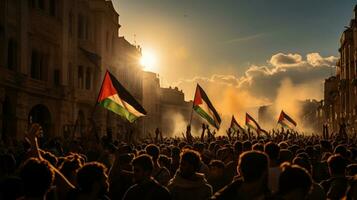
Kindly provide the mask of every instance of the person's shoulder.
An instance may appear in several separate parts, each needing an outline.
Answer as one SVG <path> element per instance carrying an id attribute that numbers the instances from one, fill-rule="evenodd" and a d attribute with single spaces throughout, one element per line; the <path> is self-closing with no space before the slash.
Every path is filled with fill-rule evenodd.
<path id="1" fill-rule="evenodd" d="M 237 189 L 240 187 L 243 182 L 241 178 L 239 178 L 235 180 L 221 189 L 222 190 L 217 191 L 211 198 L 212 199 L 229 199 L 233 198 L 236 194 Z"/>

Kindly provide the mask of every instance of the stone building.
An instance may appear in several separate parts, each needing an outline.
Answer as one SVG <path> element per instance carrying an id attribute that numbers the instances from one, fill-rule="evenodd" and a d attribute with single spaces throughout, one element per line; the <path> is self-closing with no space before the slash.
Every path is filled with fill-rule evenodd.
<path id="1" fill-rule="evenodd" d="M 177 131 L 180 131 L 184 132 L 187 125 L 190 120 L 190 116 L 192 109 L 192 101 L 186 102 L 184 97 L 184 93 L 176 87 L 174 88 L 170 87 L 168 88 L 161 88 L 161 109 L 160 107 L 161 113 L 161 131 L 167 135 L 181 134 Z"/>
<path id="2" fill-rule="evenodd" d="M 324 112 L 325 114 L 324 121 L 327 122 L 334 131 L 338 131 L 338 123 L 345 122 L 349 131 L 354 131 L 357 127 L 357 52 L 357 6 L 354 7 L 354 18 L 350 20 L 349 26 L 346 27 L 341 36 L 340 41 L 340 46 L 339 51 L 340 57 L 337 63 L 336 75 L 325 80 L 325 91 Z"/>
<path id="3" fill-rule="evenodd" d="M 180 135 L 181 136 L 179 131 L 184 132 L 190 120 L 192 109 L 192 101 L 185 101 L 185 97 L 183 91 L 178 89 L 177 87 L 173 88 L 172 87 L 166 88 L 160 87 L 160 80 L 158 75 L 154 73 L 150 72 L 144 72 L 143 85 L 143 92 L 144 96 L 143 101 L 143 105 L 147 112 L 147 116 L 143 118 L 144 122 L 144 133 L 151 133 L 151 135 L 154 135 L 155 129 L 158 128 L 162 131 L 164 136 Z M 192 124 L 196 130 L 199 126 L 200 128 L 201 120 L 199 117 L 193 117 Z"/>
<path id="4" fill-rule="evenodd" d="M 43 126 L 46 137 L 62 136 L 66 133 L 73 133 L 77 136 L 83 136 L 91 123 L 87 120 L 94 115 L 97 128 L 102 134 L 108 127 L 117 132 L 124 129 L 128 125 L 117 116 L 99 107 L 93 112 L 97 96 L 105 72 L 108 68 L 128 90 L 133 91 L 135 97 L 142 102 L 142 75 L 139 63 L 141 49 L 127 42 L 123 37 L 119 37 L 119 15 L 114 9 L 111 1 L 97 0 L 3 0 L 0 5 L 0 128 L 2 139 L 14 137 L 21 138 L 26 131 L 30 122 L 38 122 Z M 140 127 L 141 122 L 137 122 L 135 126 Z"/>
<path id="5" fill-rule="evenodd" d="M 144 121 L 144 126 L 143 128 L 145 133 L 151 132 L 149 133 L 154 134 L 156 128 L 160 127 L 161 119 L 161 106 L 160 108 L 161 100 L 161 92 L 159 76 L 155 73 L 151 72 L 144 72 L 143 79 L 143 105 L 147 112 L 147 116 L 143 119 Z"/>

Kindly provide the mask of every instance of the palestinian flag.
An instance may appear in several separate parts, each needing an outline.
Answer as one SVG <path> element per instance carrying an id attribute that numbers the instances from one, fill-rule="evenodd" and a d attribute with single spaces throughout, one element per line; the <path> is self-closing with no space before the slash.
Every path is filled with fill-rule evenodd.
<path id="1" fill-rule="evenodd" d="M 259 132 L 261 129 L 259 125 L 254 118 L 247 113 L 246 114 L 246 126 L 250 128 L 255 130 L 255 131 Z"/>
<path id="2" fill-rule="evenodd" d="M 295 128 L 297 125 L 297 123 L 289 116 L 282 110 L 279 117 L 278 122 L 280 124 L 285 127 L 290 128 Z"/>
<path id="3" fill-rule="evenodd" d="M 233 132 L 238 132 L 240 130 L 244 130 L 238 123 L 233 115 L 232 116 L 231 125 L 230 126 L 231 130 L 235 131 Z"/>
<path id="4" fill-rule="evenodd" d="M 110 72 L 106 71 L 102 85 L 98 96 L 97 103 L 107 109 L 117 114 L 126 119 L 131 123 L 135 121 L 138 117 L 145 116 L 146 112 L 144 109 L 136 100 L 119 82 Z"/>
<path id="5" fill-rule="evenodd" d="M 200 116 L 206 120 L 212 125 L 218 129 L 219 129 L 221 121 L 221 119 L 215 108 L 213 106 L 203 89 L 197 84 L 196 90 L 193 103 L 193 108 Z"/>

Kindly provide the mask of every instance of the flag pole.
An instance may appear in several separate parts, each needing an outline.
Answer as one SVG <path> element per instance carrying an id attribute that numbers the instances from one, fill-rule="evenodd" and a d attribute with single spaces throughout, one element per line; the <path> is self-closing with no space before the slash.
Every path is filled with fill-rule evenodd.
<path id="1" fill-rule="evenodd" d="M 193 114 L 193 106 L 191 109 L 191 112 L 189 124 L 191 126 Z"/>
<path id="2" fill-rule="evenodd" d="M 189 125 L 191 127 L 192 120 L 193 114 L 194 103 L 196 95 L 197 87 L 198 87 L 198 83 L 197 83 L 194 97 L 193 102 L 192 100 L 192 105 L 190 118 Z"/>

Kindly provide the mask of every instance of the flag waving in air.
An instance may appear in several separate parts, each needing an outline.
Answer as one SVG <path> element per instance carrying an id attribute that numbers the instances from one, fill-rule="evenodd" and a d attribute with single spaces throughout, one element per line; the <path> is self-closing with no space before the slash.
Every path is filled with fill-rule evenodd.
<path id="1" fill-rule="evenodd" d="M 196 90 L 193 103 L 193 108 L 200 116 L 206 120 L 212 125 L 218 129 L 219 129 L 221 121 L 221 119 L 215 108 L 213 106 L 208 97 L 202 88 L 197 84 Z"/>
<path id="2" fill-rule="evenodd" d="M 255 130 L 255 131 L 259 132 L 261 129 L 259 125 L 253 117 L 251 117 L 247 112 L 246 115 L 246 126 L 250 128 Z"/>
<path id="3" fill-rule="evenodd" d="M 131 123 L 135 121 L 138 117 L 145 116 L 146 112 L 144 109 L 136 100 L 120 83 L 109 71 L 106 71 L 102 85 L 98 96 L 97 103 L 107 109 L 117 114 L 126 119 Z"/>
<path id="4" fill-rule="evenodd" d="M 288 115 L 282 110 L 279 117 L 278 122 L 280 124 L 285 127 L 290 128 L 295 128 L 297 125 L 297 123 Z"/>
<path id="5" fill-rule="evenodd" d="M 232 117 L 230 128 L 235 132 L 238 132 L 240 129 L 240 131 L 244 131 L 244 129 L 239 125 L 234 116 L 233 114 Z"/>

